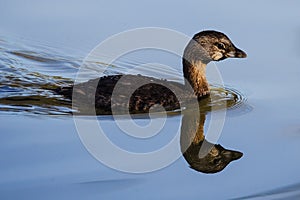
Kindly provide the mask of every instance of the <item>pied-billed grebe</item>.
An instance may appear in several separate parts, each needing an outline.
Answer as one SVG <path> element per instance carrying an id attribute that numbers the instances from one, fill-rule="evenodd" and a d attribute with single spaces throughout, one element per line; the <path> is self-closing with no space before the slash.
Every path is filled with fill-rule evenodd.
<path id="1" fill-rule="evenodd" d="M 111 109 L 117 106 L 119 110 L 127 109 L 132 113 L 148 112 L 153 105 L 158 104 L 162 106 L 167 110 L 174 110 L 180 108 L 180 104 L 177 97 L 172 91 L 176 91 L 184 96 L 186 92 L 184 85 L 174 82 L 157 79 L 140 75 L 113 75 L 94 79 L 84 83 L 77 84 L 76 87 L 64 87 L 56 89 L 56 92 L 71 100 L 75 94 L 77 103 L 82 108 L 87 108 L 79 110 L 83 115 L 91 112 L 90 105 L 95 105 L 96 114 L 111 114 Z M 206 78 L 206 65 L 211 61 L 219 61 L 228 58 L 246 58 L 246 53 L 234 46 L 234 45 L 226 35 L 220 32 L 210 30 L 200 32 L 195 35 L 185 48 L 183 58 L 183 72 L 185 80 L 185 85 L 189 84 L 192 88 L 195 94 L 199 99 L 209 94 L 209 85 Z M 126 87 L 132 87 L 143 82 L 147 83 L 131 93 L 124 91 L 119 93 L 117 98 L 111 99 L 115 86 L 120 79 L 122 79 L 121 84 Z M 128 104 L 128 95 L 131 95 L 130 99 Z M 86 103 L 86 106 L 81 105 Z"/>

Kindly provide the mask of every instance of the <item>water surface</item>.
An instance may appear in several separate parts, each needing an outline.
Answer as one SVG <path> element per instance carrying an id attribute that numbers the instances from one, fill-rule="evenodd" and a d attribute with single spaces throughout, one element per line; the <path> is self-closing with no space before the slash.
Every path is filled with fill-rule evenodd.
<path id="1" fill-rule="evenodd" d="M 152 1 L 148 3 L 135 2 L 130 5 L 125 2 L 108 2 L 104 4 L 93 1 L 86 3 L 81 2 L 63 3 L 59 1 L 43 2 L 32 0 L 31 4 L 18 2 L 2 1 L 0 8 L 0 61 L 1 77 L 0 85 L 1 135 L 0 196 L 4 199 L 30 198 L 35 199 L 71 198 L 76 199 L 88 198 L 121 199 L 153 199 L 157 198 L 172 199 L 241 199 L 270 199 L 297 198 L 300 192 L 299 188 L 300 176 L 299 172 L 300 132 L 298 100 L 300 96 L 298 89 L 300 83 L 299 52 L 299 3 L 294 1 L 276 2 L 272 1 L 232 2 L 191 3 L 185 2 L 180 3 Z M 215 29 L 226 33 L 236 45 L 247 52 L 248 58 L 244 60 L 227 60 L 217 64 L 226 86 L 247 98 L 246 106 L 240 105 L 228 111 L 223 131 L 218 143 L 229 149 L 237 150 L 243 153 L 243 157 L 231 163 L 221 172 L 214 174 L 205 174 L 192 169 L 183 157 L 164 169 L 155 172 L 143 174 L 131 174 L 115 171 L 96 161 L 86 150 L 81 143 L 76 131 L 68 102 L 48 90 L 52 87 L 71 84 L 83 59 L 92 48 L 112 34 L 132 28 L 145 26 L 155 26 L 171 28 L 191 36 L 198 31 L 205 29 Z M 152 141 L 148 143 L 142 140 L 133 140 L 128 136 L 121 134 L 110 116 L 99 118 L 103 127 L 111 131 L 109 136 L 114 142 L 133 151 L 148 151 L 164 145 L 173 135 L 175 129 L 181 126 L 182 115 L 168 117 L 167 127 Z M 148 62 L 149 58 L 133 55 L 115 64 L 122 69 L 137 64 Z M 176 67 L 180 70 L 180 58 L 169 57 L 156 55 L 152 59 L 164 62 Z M 135 119 L 141 124 L 146 123 L 143 119 Z M 210 123 L 209 114 L 205 123 Z M 204 132 L 209 129 L 204 125 Z"/>

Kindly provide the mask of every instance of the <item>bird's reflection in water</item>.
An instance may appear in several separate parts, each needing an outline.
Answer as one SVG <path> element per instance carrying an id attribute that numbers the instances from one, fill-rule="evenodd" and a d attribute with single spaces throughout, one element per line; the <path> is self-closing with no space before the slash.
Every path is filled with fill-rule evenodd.
<path id="1" fill-rule="evenodd" d="M 220 144 L 213 144 L 205 140 L 204 131 L 204 126 L 206 114 L 204 113 L 199 115 L 194 112 L 186 112 L 183 116 L 181 130 L 181 138 L 180 140 L 181 150 L 185 159 L 189 164 L 191 168 L 197 171 L 205 173 L 216 173 L 222 170 L 232 161 L 240 159 L 242 157 L 243 153 L 236 151 L 223 148 Z"/>

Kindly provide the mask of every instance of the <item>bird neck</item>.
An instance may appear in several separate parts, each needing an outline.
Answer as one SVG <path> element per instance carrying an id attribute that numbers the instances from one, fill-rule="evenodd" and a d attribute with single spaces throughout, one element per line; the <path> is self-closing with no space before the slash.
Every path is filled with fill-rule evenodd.
<path id="1" fill-rule="evenodd" d="M 185 60 L 183 60 L 183 72 L 185 80 L 185 84 L 190 84 L 190 85 L 193 89 L 196 96 L 199 98 L 208 94 L 209 94 L 209 86 L 208 82 L 206 78 L 206 64 L 200 61 L 195 61 L 197 62 L 190 63 Z"/>

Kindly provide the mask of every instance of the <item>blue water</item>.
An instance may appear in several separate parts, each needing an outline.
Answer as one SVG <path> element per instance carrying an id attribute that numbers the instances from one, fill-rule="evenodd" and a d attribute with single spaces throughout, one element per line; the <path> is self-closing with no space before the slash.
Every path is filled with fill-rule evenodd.
<path id="1" fill-rule="evenodd" d="M 133 174 L 117 171 L 102 164 L 92 157 L 82 144 L 77 133 L 73 118 L 69 114 L 71 110 L 53 103 L 53 99 L 46 99 L 50 106 L 42 104 L 22 109 L 22 105 L 5 104 L 6 110 L 1 104 L 0 153 L 0 199 L 63 199 L 67 198 L 80 199 L 86 198 L 93 199 L 200 199 L 231 199 L 236 198 L 267 199 L 282 198 L 297 199 L 300 194 L 299 154 L 300 150 L 300 109 L 298 102 L 300 95 L 298 87 L 300 83 L 299 18 L 299 3 L 295 1 L 276 2 L 272 1 L 230 2 L 187 2 L 177 3 L 172 1 L 130 2 L 122 2 L 74 1 L 70 2 L 50 1 L 45 2 L 31 0 L 27 2 L 1 0 L 0 5 L 0 65 L 1 69 L 0 90 L 0 97 L 39 94 L 56 99 L 57 97 L 40 89 L 41 84 L 62 85 L 71 83 L 84 57 L 100 42 L 112 35 L 132 28 L 153 26 L 173 29 L 190 36 L 199 31 L 206 29 L 218 30 L 227 34 L 237 46 L 246 51 L 248 55 L 247 59 L 227 60 L 216 64 L 226 85 L 237 90 L 245 96 L 247 107 L 238 107 L 228 112 L 222 134 L 218 141 L 224 147 L 240 151 L 244 154 L 242 158 L 229 164 L 223 171 L 215 174 L 204 174 L 191 169 L 183 157 L 167 167 L 151 173 Z M 146 150 L 160 146 L 171 135 L 172 128 L 180 126 L 182 116 L 178 115 L 169 118 L 168 125 L 163 132 L 162 140 L 146 145 L 139 143 L 135 145 L 130 142 L 123 144 L 121 138 L 111 136 L 113 140 L 134 150 L 140 148 Z M 127 66 L 129 60 L 133 63 L 148 62 L 145 58 L 134 55 L 121 63 L 120 67 Z M 119 135 L 118 129 L 112 128 L 111 124 L 113 120 L 109 117 L 102 117 L 101 122 L 104 127 Z M 11 52 L 26 52 L 37 57 L 29 59 Z M 166 57 L 163 61 L 174 64 L 177 60 Z M 179 59 L 178 68 L 182 64 Z M 15 82 L 20 84 L 15 88 Z"/>

